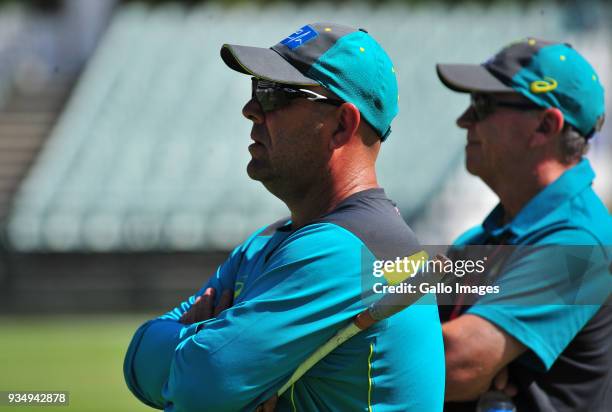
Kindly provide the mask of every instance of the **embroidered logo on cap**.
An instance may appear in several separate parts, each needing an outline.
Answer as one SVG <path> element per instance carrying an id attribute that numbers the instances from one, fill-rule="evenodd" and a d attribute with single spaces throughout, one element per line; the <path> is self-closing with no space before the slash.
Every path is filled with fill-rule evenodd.
<path id="1" fill-rule="evenodd" d="M 307 42 L 317 37 L 318 33 L 314 28 L 309 25 L 306 25 L 299 29 L 295 32 L 291 34 L 280 42 L 282 44 L 293 50 L 301 46 Z"/>
<path id="2" fill-rule="evenodd" d="M 530 84 L 530 88 L 531 92 L 536 93 L 543 93 L 551 91 L 557 88 L 558 84 L 556 80 L 552 78 L 548 77 L 544 77 L 544 80 L 535 81 Z"/>

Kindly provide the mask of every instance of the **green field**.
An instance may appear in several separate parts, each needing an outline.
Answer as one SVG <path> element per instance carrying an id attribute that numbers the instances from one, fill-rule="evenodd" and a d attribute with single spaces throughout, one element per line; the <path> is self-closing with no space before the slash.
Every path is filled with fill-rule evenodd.
<path id="1" fill-rule="evenodd" d="M 143 405 L 132 396 L 124 382 L 122 370 L 123 357 L 134 330 L 148 317 L 135 315 L 115 316 L 101 316 L 89 315 L 85 316 L 40 317 L 0 317 L 0 391 L 22 391 L 33 390 L 56 391 L 69 391 L 70 401 L 69 407 L 54 407 L 50 409 L 39 407 L 0 407 L 2 411 L 10 411 L 53 410 L 57 411 L 70 410 L 82 412 L 105 411 L 143 411 L 152 409 Z"/>

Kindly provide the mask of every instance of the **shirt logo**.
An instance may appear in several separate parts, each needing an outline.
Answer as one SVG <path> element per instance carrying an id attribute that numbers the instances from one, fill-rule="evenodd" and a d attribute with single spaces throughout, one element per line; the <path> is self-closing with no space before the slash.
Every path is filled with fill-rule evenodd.
<path id="1" fill-rule="evenodd" d="M 240 281 L 236 281 L 235 284 L 234 300 L 242 293 L 244 285 L 244 282 Z"/>
<path id="2" fill-rule="evenodd" d="M 318 32 L 313 28 L 309 24 L 299 29 L 295 32 L 291 34 L 280 42 L 282 44 L 286 46 L 291 50 L 293 50 L 299 47 L 318 36 Z"/>
<path id="3" fill-rule="evenodd" d="M 548 77 L 544 77 L 544 80 L 539 80 L 535 81 L 530 84 L 530 88 L 531 92 L 539 94 L 540 93 L 545 93 L 556 89 L 558 85 L 557 81 L 555 79 Z"/>

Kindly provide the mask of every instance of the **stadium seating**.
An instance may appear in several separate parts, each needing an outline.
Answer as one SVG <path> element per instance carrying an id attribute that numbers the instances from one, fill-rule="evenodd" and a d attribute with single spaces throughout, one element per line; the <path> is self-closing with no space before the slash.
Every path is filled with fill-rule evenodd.
<path id="1" fill-rule="evenodd" d="M 31 173 L 20 189 L 9 218 L 8 240 L 15 249 L 25 251 L 111 251 L 228 249 L 243 240 L 251 231 L 288 213 L 284 205 L 246 175 L 250 123 L 239 114 L 250 93 L 249 79 L 227 69 L 218 56 L 223 42 L 269 46 L 309 21 L 333 21 L 366 28 L 385 47 L 394 60 L 400 85 L 400 112 L 388 141 L 383 146 L 379 167 L 379 179 L 407 218 L 424 209 L 443 183 L 460 168 L 464 136 L 453 124 L 468 98 L 451 93 L 440 85 L 434 70 L 435 62 L 482 61 L 504 44 L 527 35 L 559 39 L 562 28 L 562 15 L 554 8 L 546 9 L 546 18 L 521 6 L 447 8 L 443 5 L 409 8 L 391 2 L 380 8 L 372 3 L 342 3 L 338 6 L 318 3 L 302 7 L 286 4 L 263 7 L 248 5 L 227 9 L 213 3 L 190 8 L 178 5 L 148 6 L 132 3 L 119 7 L 93 58 L 89 62 L 66 109 Z"/>

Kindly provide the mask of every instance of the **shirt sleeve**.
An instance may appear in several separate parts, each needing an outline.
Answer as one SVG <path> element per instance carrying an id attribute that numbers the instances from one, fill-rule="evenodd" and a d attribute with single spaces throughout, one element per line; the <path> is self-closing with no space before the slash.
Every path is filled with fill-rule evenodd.
<path id="1" fill-rule="evenodd" d="M 596 245 L 593 237 L 585 231 L 568 229 L 549 236 L 545 244 L 521 246 L 513 254 L 496 283 L 500 289 L 499 294 L 489 294 L 480 299 L 467 312 L 487 319 L 524 344 L 530 351 L 518 360 L 537 370 L 548 370 L 571 341 L 598 310 L 611 291 L 611 280 L 607 273 L 608 252 L 600 245 Z"/>
<path id="2" fill-rule="evenodd" d="M 212 287 L 219 292 L 233 287 L 236 270 L 242 256 L 243 247 L 239 246 L 233 251 L 225 262 L 219 266 L 216 272 L 206 283 L 203 287 L 176 307 L 160 317 L 144 323 L 136 332 L 128 348 L 124 363 L 124 376 L 128 387 L 134 395 L 147 405 L 161 409 L 166 405 L 162 395 L 163 384 L 167 381 L 171 362 L 177 345 L 186 338 L 194 334 L 197 327 L 201 322 L 190 325 L 184 325 L 178 322 L 182 315 L 189 310 L 195 301 L 196 297 L 202 294 L 208 287 Z M 216 293 L 216 300 L 220 298 L 221 293 Z"/>
<path id="3" fill-rule="evenodd" d="M 258 404 L 267 399 L 286 381 L 300 363 L 362 309 L 360 269 L 364 250 L 362 242 L 349 232 L 335 225 L 323 223 L 305 227 L 290 236 L 271 256 L 262 273 L 244 289 L 240 302 L 216 318 L 206 322 L 204 328 L 180 342 L 172 358 L 169 377 L 163 393 L 169 411 L 212 410 L 220 412 L 227 411 L 253 410 Z"/>

